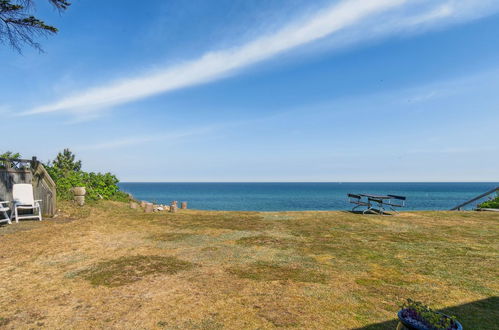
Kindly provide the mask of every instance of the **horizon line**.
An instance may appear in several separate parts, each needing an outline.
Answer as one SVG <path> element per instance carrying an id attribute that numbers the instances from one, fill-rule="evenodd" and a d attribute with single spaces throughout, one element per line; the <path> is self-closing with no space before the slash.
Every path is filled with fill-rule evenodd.
<path id="1" fill-rule="evenodd" d="M 488 183 L 499 184 L 499 181 L 119 181 L 119 183 L 209 183 L 272 183 L 334 183 L 338 184 L 351 183 Z"/>

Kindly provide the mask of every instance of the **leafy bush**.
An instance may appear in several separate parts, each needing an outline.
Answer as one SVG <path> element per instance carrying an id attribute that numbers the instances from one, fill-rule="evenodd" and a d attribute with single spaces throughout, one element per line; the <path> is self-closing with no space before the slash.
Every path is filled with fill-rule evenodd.
<path id="1" fill-rule="evenodd" d="M 9 151 L 3 152 L 5 153 L 0 154 L 0 158 L 16 159 L 21 158 L 21 154 L 20 153 L 16 153 Z"/>
<path id="2" fill-rule="evenodd" d="M 21 158 L 21 154 L 20 153 L 16 153 L 9 151 L 3 152 L 5 153 L 0 154 L 0 158 L 11 159 L 17 159 Z M 5 168 L 6 166 L 7 165 L 3 162 L 5 161 L 0 161 L 0 168 Z M 13 164 L 9 165 L 12 167 L 15 165 Z"/>
<path id="3" fill-rule="evenodd" d="M 499 209 L 499 196 L 494 199 L 484 202 L 477 206 L 480 208 L 494 208 Z"/>
<path id="4" fill-rule="evenodd" d="M 122 201 L 129 201 L 129 195 L 119 190 L 118 183 L 119 181 L 116 176 L 110 173 L 102 173 L 86 172 L 81 170 L 81 161 L 75 161 L 75 156 L 69 149 L 65 149 L 62 153 L 59 153 L 54 161 L 45 165 L 46 169 L 56 184 L 57 188 L 58 198 L 65 200 L 69 200 L 73 198 L 72 187 L 86 187 L 86 200 L 93 201 L 100 199 L 106 199 Z"/>

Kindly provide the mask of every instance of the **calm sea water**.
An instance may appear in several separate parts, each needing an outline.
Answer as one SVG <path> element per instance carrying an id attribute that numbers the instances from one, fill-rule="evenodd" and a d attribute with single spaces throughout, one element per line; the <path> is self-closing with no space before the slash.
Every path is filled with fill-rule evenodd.
<path id="1" fill-rule="evenodd" d="M 496 187 L 499 183 L 131 183 L 121 182 L 120 186 L 123 190 L 132 194 L 136 199 L 165 204 L 169 203 L 174 200 L 181 201 L 187 201 L 190 209 L 217 210 L 273 211 L 318 210 L 343 210 L 352 209 L 346 198 L 346 193 L 396 194 L 408 197 L 405 210 L 447 210 L 465 201 Z"/>

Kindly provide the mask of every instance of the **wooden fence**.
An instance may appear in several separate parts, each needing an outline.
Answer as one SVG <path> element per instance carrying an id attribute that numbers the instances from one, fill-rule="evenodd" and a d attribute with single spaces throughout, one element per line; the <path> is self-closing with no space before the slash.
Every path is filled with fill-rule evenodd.
<path id="1" fill-rule="evenodd" d="M 10 159 L 0 158 L 0 200 L 5 201 L 12 201 L 12 190 L 13 184 L 22 183 L 29 183 L 33 185 L 35 199 L 42 200 L 42 213 L 46 216 L 54 216 L 56 212 L 56 185 L 42 164 L 34 156 L 31 160 L 21 159 Z"/>

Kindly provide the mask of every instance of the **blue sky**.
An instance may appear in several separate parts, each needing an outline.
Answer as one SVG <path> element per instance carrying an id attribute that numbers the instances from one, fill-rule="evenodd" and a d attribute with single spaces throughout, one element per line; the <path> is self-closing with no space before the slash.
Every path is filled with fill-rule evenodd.
<path id="1" fill-rule="evenodd" d="M 499 4 L 496 0 L 362 0 L 329 1 L 281 0 L 147 1 L 138 6 L 136 1 L 105 2 L 95 1 L 74 1 L 69 11 L 60 15 L 42 2 L 37 7 L 39 15 L 61 29 L 58 35 L 41 41 L 46 53 L 25 48 L 22 56 L 5 47 L 0 48 L 0 114 L 4 120 L 0 150 L 20 151 L 26 158 L 34 155 L 43 160 L 53 159 L 57 152 L 68 146 L 83 160 L 85 170 L 114 172 L 123 181 L 499 181 Z"/>

